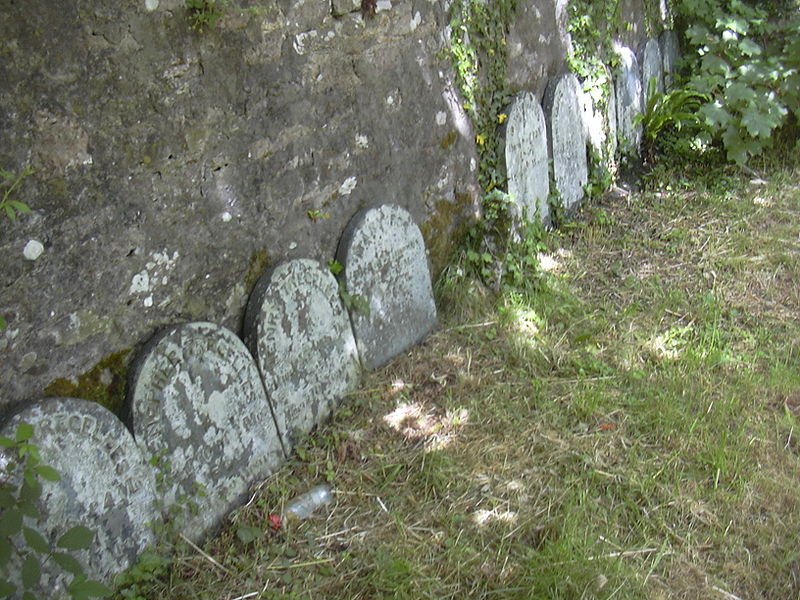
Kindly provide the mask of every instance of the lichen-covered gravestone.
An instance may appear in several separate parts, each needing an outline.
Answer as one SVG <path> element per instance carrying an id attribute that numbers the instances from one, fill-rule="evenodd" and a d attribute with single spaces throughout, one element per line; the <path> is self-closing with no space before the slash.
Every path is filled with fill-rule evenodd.
<path id="1" fill-rule="evenodd" d="M 276 424 L 254 361 L 243 342 L 230 331 L 211 323 L 181 324 L 156 335 L 141 351 L 133 365 L 129 390 L 129 416 L 136 439 L 146 456 L 159 458 L 164 502 L 167 507 L 192 503 L 198 507 L 196 511 L 188 510 L 176 521 L 180 531 L 197 540 L 218 522 L 221 517 L 243 499 L 251 483 L 269 475 L 280 465 L 284 457 Z"/>
<path id="2" fill-rule="evenodd" d="M 586 152 L 586 139 L 579 96 L 580 91 L 577 79 L 571 73 L 562 73 L 551 80 L 546 90 L 543 105 L 548 131 L 548 138 L 553 166 L 554 183 L 565 211 L 570 212 L 578 207 L 584 196 L 584 187 L 588 181 L 588 166 Z"/>
<path id="3" fill-rule="evenodd" d="M 0 430 L 0 435 L 14 440 L 19 423 L 27 423 L 33 427 L 33 437 L 28 441 L 38 447 L 42 463 L 52 467 L 61 475 L 58 481 L 42 481 L 42 493 L 38 501 L 40 519 L 38 523 L 27 517 L 24 524 L 38 530 L 55 551 L 57 538 L 76 525 L 87 527 L 96 535 L 88 550 L 73 551 L 72 556 L 80 561 L 88 578 L 108 582 L 114 576 L 134 563 L 139 553 L 155 541 L 150 525 L 157 519 L 155 487 L 153 473 L 130 433 L 114 414 L 96 403 L 78 399 L 50 398 L 33 403 L 7 421 Z M 52 560 L 43 563 L 41 583 L 51 599 L 61 597 L 73 576 L 66 576 Z M 11 456 L 0 453 L 0 479 L 4 474 L 6 461 Z M 19 573 L 12 563 L 10 571 Z"/>
<path id="4" fill-rule="evenodd" d="M 642 83 L 637 58 L 630 48 L 620 46 L 615 49 L 619 57 L 619 63 L 615 79 L 615 84 L 617 111 L 618 146 L 623 154 L 638 156 L 642 133 L 641 125 L 636 122 L 636 116 L 642 113 Z"/>
<path id="5" fill-rule="evenodd" d="M 664 86 L 666 90 L 671 90 L 674 77 L 680 57 L 679 41 L 676 33 L 672 30 L 664 30 L 659 37 L 659 41 L 663 68 Z"/>
<path id="6" fill-rule="evenodd" d="M 376 368 L 385 364 L 395 356 L 421 341 L 435 327 L 437 320 L 424 242 L 419 229 L 408 212 L 397 205 L 384 205 L 377 208 L 367 209 L 356 214 L 345 229 L 337 253 L 337 260 L 346 267 L 340 276 L 350 303 L 349 311 L 360 358 L 366 368 Z"/>
<path id="7" fill-rule="evenodd" d="M 549 168 L 546 125 L 542 108 L 534 96 L 528 92 L 523 92 L 515 100 L 509 112 L 505 135 L 505 157 L 508 180 L 508 192 L 519 211 L 519 216 L 524 216 L 529 220 L 537 219 L 546 224 L 550 223 L 548 200 L 549 194 Z"/>
<path id="8" fill-rule="evenodd" d="M 638 60 L 641 66 L 642 74 L 642 109 L 646 110 L 650 98 L 651 80 L 655 82 L 655 94 L 663 94 L 664 89 L 662 57 L 658 41 L 651 38 L 644 41 L 640 46 Z"/>
<path id="9" fill-rule="evenodd" d="M 358 383 L 360 366 L 349 318 L 341 302 L 337 281 L 330 271 L 314 260 L 300 259 L 284 263 L 269 271 L 260 279 L 250 297 L 245 316 L 244 339 L 257 361 L 268 396 L 283 426 L 284 445 L 288 449 L 297 438 L 325 419 L 343 396 L 354 390 Z"/>

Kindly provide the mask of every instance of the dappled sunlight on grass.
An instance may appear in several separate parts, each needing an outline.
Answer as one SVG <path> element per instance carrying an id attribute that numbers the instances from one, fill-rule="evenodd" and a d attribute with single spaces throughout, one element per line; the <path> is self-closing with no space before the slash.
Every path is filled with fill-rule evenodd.
<path id="1" fill-rule="evenodd" d="M 400 402 L 396 408 L 384 416 L 383 420 L 390 428 L 403 436 L 407 440 L 424 442 L 425 453 L 446 448 L 456 437 L 458 428 L 469 422 L 469 411 L 463 407 L 445 411 L 427 406 L 419 402 Z"/>

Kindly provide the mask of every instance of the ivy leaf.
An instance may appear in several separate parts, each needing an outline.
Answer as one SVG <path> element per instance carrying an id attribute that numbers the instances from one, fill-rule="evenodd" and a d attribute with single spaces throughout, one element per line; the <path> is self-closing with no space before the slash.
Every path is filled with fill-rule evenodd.
<path id="1" fill-rule="evenodd" d="M 51 555 L 56 564 L 66 571 L 77 576 L 84 575 L 83 568 L 76 558 L 67 553 L 56 552 Z"/>
<path id="2" fill-rule="evenodd" d="M 21 530 L 23 518 L 22 512 L 16 508 L 12 508 L 4 511 L 0 516 L 0 537 L 12 536 L 17 534 Z"/>
<path id="3" fill-rule="evenodd" d="M 21 571 L 23 585 L 26 589 L 30 589 L 38 584 L 41 576 L 41 568 L 38 560 L 34 555 L 29 554 L 23 563 Z"/>
<path id="4" fill-rule="evenodd" d="M 94 538 L 94 533 L 86 527 L 80 525 L 71 528 L 60 537 L 57 542 L 57 547 L 72 551 L 85 549 L 90 546 Z"/>
<path id="5" fill-rule="evenodd" d="M 48 481 L 55 482 L 59 481 L 61 479 L 60 475 L 57 470 L 49 466 L 45 465 L 38 465 L 34 469 L 39 476 Z"/>
<path id="6" fill-rule="evenodd" d="M 16 433 L 16 442 L 18 443 L 26 441 L 33 436 L 33 428 L 30 424 L 26 423 L 20 423 L 17 428 Z"/>
<path id="7" fill-rule="evenodd" d="M 23 527 L 23 537 L 30 548 L 39 553 L 43 554 L 47 554 L 51 551 L 49 545 L 42 535 L 36 530 L 26 526 L 27 527 Z"/>

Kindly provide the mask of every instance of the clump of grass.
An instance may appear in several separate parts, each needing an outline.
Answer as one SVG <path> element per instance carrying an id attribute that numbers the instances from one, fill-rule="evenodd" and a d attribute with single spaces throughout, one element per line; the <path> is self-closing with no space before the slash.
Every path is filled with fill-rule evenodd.
<path id="1" fill-rule="evenodd" d="M 800 221 L 793 167 L 773 167 L 763 184 L 730 174 L 724 185 L 684 186 L 677 171 L 622 201 L 608 197 L 589 207 L 569 229 L 547 237 L 535 281 L 497 293 L 471 280 L 456 263 L 437 286 L 444 325 L 421 346 L 368 378 L 362 389 L 344 401 L 338 413 L 303 442 L 291 463 L 255 490 L 251 502 L 231 517 L 229 526 L 203 548 L 221 567 L 190 551 L 175 558 L 170 575 L 157 579 L 150 598 L 253 598 L 795 598 L 800 594 L 800 419 L 800 303 L 797 292 Z M 277 532 L 270 530 L 269 516 L 280 513 L 288 499 L 323 480 L 332 483 L 336 502 L 314 517 Z"/>

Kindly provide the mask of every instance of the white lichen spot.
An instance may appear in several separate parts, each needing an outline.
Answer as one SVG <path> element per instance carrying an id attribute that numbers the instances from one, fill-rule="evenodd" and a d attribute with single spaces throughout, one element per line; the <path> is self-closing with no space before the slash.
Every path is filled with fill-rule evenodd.
<path id="1" fill-rule="evenodd" d="M 312 30 L 296 34 L 293 43 L 293 47 L 296 53 L 301 56 L 306 53 L 306 41 L 310 39 L 316 38 L 318 34 L 316 30 Z"/>
<path id="2" fill-rule="evenodd" d="M 394 105 L 394 101 L 395 103 L 393 96 L 392 97 L 391 95 L 386 98 L 386 104 L 390 106 Z"/>
<path id="3" fill-rule="evenodd" d="M 354 175 L 346 179 L 339 188 L 338 193 L 343 196 L 350 194 L 357 185 L 357 179 Z"/>
<path id="4" fill-rule="evenodd" d="M 421 23 L 421 15 L 419 11 L 417 11 L 411 20 L 410 26 L 411 30 L 412 31 L 416 30 L 417 26 Z"/>
<path id="5" fill-rule="evenodd" d="M 37 240 L 32 239 L 27 242 L 24 248 L 23 253 L 24 257 L 29 260 L 34 261 L 39 258 L 42 254 L 44 250 L 43 244 Z"/>
<path id="6" fill-rule="evenodd" d="M 389 10 L 392 8 L 392 4 L 391 0 L 378 0 L 376 4 L 376 11 L 379 12 L 387 10 Z"/>
<path id="7" fill-rule="evenodd" d="M 477 160 L 476 162 L 475 158 L 471 158 L 470 161 L 470 171 L 473 172 L 477 169 Z"/>
<path id="8" fill-rule="evenodd" d="M 153 296 L 151 295 L 144 299 L 143 304 L 146 308 L 152 307 L 153 303 Z"/>
<path id="9" fill-rule="evenodd" d="M 355 139 L 356 146 L 361 149 L 367 149 L 369 145 L 369 140 L 367 136 L 360 134 L 356 134 Z"/>
<path id="10" fill-rule="evenodd" d="M 159 5 L 159 0 L 145 0 L 145 7 L 148 12 L 151 12 L 157 9 Z"/>
<path id="11" fill-rule="evenodd" d="M 129 292 L 129 294 L 134 294 L 148 292 L 150 288 L 149 275 L 148 270 L 142 270 L 142 271 L 133 276 Z"/>
<path id="12" fill-rule="evenodd" d="M 436 121 L 437 125 L 441 126 L 445 124 L 447 120 L 447 116 L 445 112 L 443 111 L 439 111 L 436 115 Z"/>
<path id="13" fill-rule="evenodd" d="M 227 222 L 231 221 L 232 217 L 232 215 L 227 211 L 226 211 L 222 213 L 221 217 L 223 222 Z"/>

